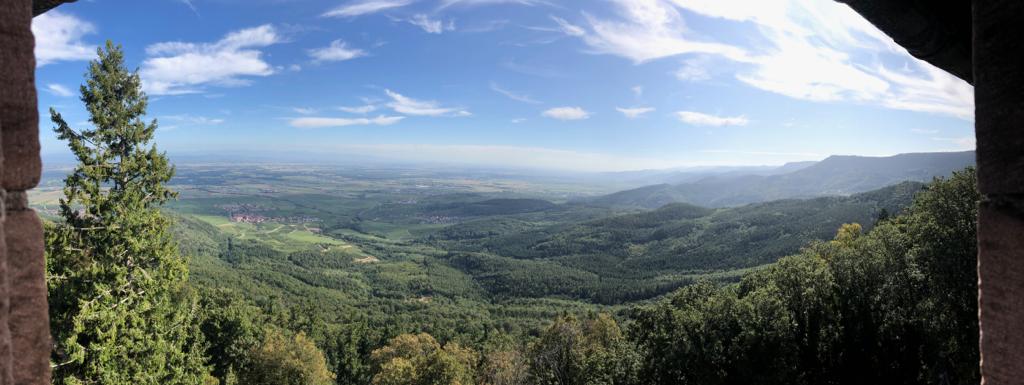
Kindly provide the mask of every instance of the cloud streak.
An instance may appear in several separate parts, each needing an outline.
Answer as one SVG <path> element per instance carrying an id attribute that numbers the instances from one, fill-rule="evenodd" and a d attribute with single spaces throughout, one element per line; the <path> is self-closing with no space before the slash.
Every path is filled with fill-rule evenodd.
<path id="1" fill-rule="evenodd" d="M 532 104 L 541 104 L 543 103 L 532 98 L 528 95 L 513 92 L 503 88 L 497 84 L 491 81 L 490 87 L 492 90 L 513 100 L 525 103 Z"/>
<path id="2" fill-rule="evenodd" d="M 31 29 L 36 39 L 35 53 L 37 66 L 41 67 L 50 64 L 61 61 L 72 61 L 89 60 L 96 56 L 95 45 L 83 41 L 83 36 L 97 32 L 95 28 L 91 23 L 55 9 L 34 18 L 32 22 Z"/>
<path id="3" fill-rule="evenodd" d="M 218 118 L 211 118 L 203 116 L 181 114 L 179 115 L 166 115 L 159 117 L 162 119 L 193 125 L 207 126 L 210 125 L 216 125 L 224 123 L 224 119 Z"/>
<path id="4" fill-rule="evenodd" d="M 623 114 L 627 118 L 633 119 L 641 117 L 646 114 L 655 110 L 654 108 L 648 107 L 642 107 L 626 108 L 616 107 L 616 110 Z"/>
<path id="5" fill-rule="evenodd" d="M 454 21 L 449 21 L 447 24 L 440 20 L 436 20 L 430 19 L 426 14 L 417 14 L 408 20 L 409 23 L 422 29 L 426 32 L 432 34 L 440 34 L 446 31 L 455 31 L 455 26 Z"/>
<path id="6" fill-rule="evenodd" d="M 546 110 L 541 115 L 553 119 L 568 121 L 589 119 L 591 113 L 579 107 L 557 107 Z"/>
<path id="7" fill-rule="evenodd" d="M 470 116 L 472 114 L 465 109 L 452 107 L 442 107 L 437 101 L 429 101 L 417 100 L 400 94 L 390 90 L 385 90 L 387 96 L 393 100 L 386 105 L 398 113 L 417 116 L 443 117 L 441 116 L 454 117 Z"/>
<path id="8" fill-rule="evenodd" d="M 376 105 L 368 104 L 369 105 L 355 106 L 346 106 L 338 107 L 338 110 L 354 114 L 366 114 L 374 111 L 378 108 Z"/>
<path id="9" fill-rule="evenodd" d="M 698 112 L 688 111 L 676 111 L 676 116 L 680 121 L 691 125 L 706 126 L 713 126 L 717 127 L 726 126 L 743 126 L 748 124 L 748 120 L 744 116 L 726 117 L 722 117 Z"/>
<path id="10" fill-rule="evenodd" d="M 735 79 L 751 87 L 797 99 L 819 102 L 851 102 L 877 105 L 886 108 L 945 115 L 967 120 L 973 119 L 973 88 L 965 82 L 913 57 L 847 6 L 833 2 L 802 0 L 611 0 L 619 11 L 616 18 L 599 18 L 584 12 L 585 23 L 576 28 L 568 21 L 556 21 L 565 35 L 578 37 L 592 53 L 620 56 L 638 64 L 674 56 L 695 55 L 703 60 L 689 58 L 675 75 L 682 80 L 697 81 L 710 79 L 709 65 L 719 65 L 722 60 L 708 60 L 709 57 L 721 58 L 735 68 Z M 723 23 L 754 25 L 762 43 L 747 47 L 701 35 L 686 26 L 681 10 L 716 19 Z M 907 66 L 901 72 L 885 67 L 879 57 L 886 57 L 885 62 L 904 62 Z"/>
<path id="11" fill-rule="evenodd" d="M 71 90 L 59 84 L 51 83 L 46 86 L 46 90 L 51 93 L 57 96 L 64 97 L 69 97 L 74 94 Z"/>
<path id="12" fill-rule="evenodd" d="M 308 51 L 309 56 L 313 58 L 315 62 L 319 63 L 324 62 L 331 62 L 344 61 L 366 56 L 366 52 L 360 49 L 352 48 L 348 47 L 347 43 L 339 39 L 340 40 L 334 40 L 326 47 L 313 49 Z"/>
<path id="13" fill-rule="evenodd" d="M 549 17 L 558 25 L 560 31 L 566 35 L 571 36 L 578 37 L 586 35 L 586 31 L 581 27 L 570 23 L 564 19 L 553 15 Z"/>
<path id="14" fill-rule="evenodd" d="M 361 1 L 353 1 L 334 8 L 321 15 L 324 17 L 332 17 L 349 18 L 376 13 L 392 9 L 404 7 L 413 3 L 413 0 L 365 0 Z"/>
<path id="15" fill-rule="evenodd" d="M 366 126 L 370 125 L 385 126 L 394 124 L 404 119 L 404 116 L 391 116 L 381 115 L 374 118 L 342 118 L 320 117 L 304 117 L 291 119 L 289 123 L 292 127 L 299 128 L 323 128 L 334 127 L 357 126 Z"/>
<path id="16" fill-rule="evenodd" d="M 232 86 L 241 86 L 250 83 L 245 77 L 259 77 L 268 76 L 274 73 L 273 67 L 262 58 L 262 52 L 258 49 L 281 42 L 281 38 L 273 26 L 269 24 L 228 33 L 221 40 L 211 43 L 167 42 L 153 44 L 146 48 L 148 58 L 144 60 L 140 72 L 143 82 L 143 88 L 147 93 L 155 95 L 170 95 L 196 93 L 202 92 L 207 85 Z"/>
<path id="17" fill-rule="evenodd" d="M 522 5 L 527 6 L 546 5 L 550 5 L 549 1 L 539 0 L 443 0 L 439 8 L 437 9 L 443 9 L 454 6 L 465 6 L 467 7 L 474 6 L 508 4 Z"/>
<path id="18" fill-rule="evenodd" d="M 581 38 L 593 53 L 617 55 L 627 58 L 638 64 L 666 57 L 692 53 L 704 53 L 721 55 L 739 61 L 749 61 L 745 50 L 727 44 L 691 39 L 687 37 L 682 17 L 676 9 L 660 0 L 613 0 L 619 14 L 624 16 L 619 20 L 600 19 L 584 12 L 590 30 L 585 30 L 581 27 L 573 28 L 561 28 L 567 35 Z"/>

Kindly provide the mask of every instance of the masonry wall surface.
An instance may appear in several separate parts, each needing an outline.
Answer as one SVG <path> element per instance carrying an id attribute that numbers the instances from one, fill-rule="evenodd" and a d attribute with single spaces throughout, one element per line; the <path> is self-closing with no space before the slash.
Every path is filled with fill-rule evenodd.
<path id="1" fill-rule="evenodd" d="M 1024 39 L 1024 2 L 1017 0 L 975 0 L 973 10 L 973 32 L 974 42 L 973 59 L 975 87 L 977 154 L 979 189 L 984 198 L 979 211 L 979 310 L 982 383 L 987 385 L 1024 384 Z"/>
<path id="2" fill-rule="evenodd" d="M 50 384 L 50 366 L 49 359 L 51 347 L 45 284 L 42 227 L 38 217 L 28 206 L 26 191 L 38 185 L 41 169 L 41 162 L 39 154 L 38 115 L 35 80 L 34 38 L 31 31 L 33 4 L 31 0 L 4 0 L 0 9 L 0 107 L 0 200 L 0 227 L 3 235 L 0 239 L 0 384 Z"/>

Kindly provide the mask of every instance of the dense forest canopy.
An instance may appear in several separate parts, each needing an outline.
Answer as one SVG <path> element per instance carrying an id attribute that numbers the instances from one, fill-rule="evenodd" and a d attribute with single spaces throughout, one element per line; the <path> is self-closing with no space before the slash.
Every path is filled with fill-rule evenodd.
<path id="1" fill-rule="evenodd" d="M 747 384 L 895 383 L 916 384 L 972 383 L 978 380 L 974 225 L 977 199 L 973 170 L 967 169 L 946 180 L 936 180 L 919 191 L 910 206 L 898 215 L 877 217 L 872 227 L 849 222 L 836 227 L 828 240 L 810 242 L 799 252 L 737 277 L 738 281 L 695 278 L 695 283 L 651 301 L 615 307 L 583 306 L 565 307 L 566 302 L 491 299 L 470 279 L 462 278 L 466 289 L 451 285 L 449 295 L 484 298 L 476 301 L 460 300 L 442 307 L 479 306 L 477 316 L 463 311 L 432 313 L 418 300 L 381 301 L 358 309 L 308 299 L 314 292 L 298 283 L 273 288 L 236 275 L 218 275 L 201 267 L 193 272 L 197 285 L 221 287 L 206 294 L 204 329 L 222 380 L 252 364 L 249 354 L 263 344 L 261 334 L 283 330 L 313 338 L 339 383 L 408 384 L 430 383 L 533 384 Z M 301 260 L 293 257 L 245 252 L 255 260 Z M 524 267 L 523 283 L 541 276 L 542 268 Z M 444 270 L 448 256 L 441 256 L 428 270 Z M 328 266 L 334 258 L 320 253 L 317 266 Z M 444 301 L 441 287 L 430 301 Z M 691 217 L 703 213 L 688 207 L 684 211 Z M 261 276 L 273 270 L 252 268 Z"/>

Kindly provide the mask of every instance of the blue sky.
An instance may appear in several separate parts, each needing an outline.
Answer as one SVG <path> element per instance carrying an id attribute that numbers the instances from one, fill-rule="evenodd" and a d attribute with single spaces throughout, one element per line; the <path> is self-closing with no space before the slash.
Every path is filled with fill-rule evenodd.
<path id="1" fill-rule="evenodd" d="M 158 146 L 172 153 L 304 152 L 391 160 L 587 170 L 619 170 L 714 165 L 756 165 L 820 159 L 832 154 L 890 155 L 895 153 L 973 149 L 973 90 L 968 84 L 915 59 L 845 6 L 828 0 L 230 0 L 81 0 L 35 19 L 43 153 L 52 155 L 67 152 L 52 133 L 46 110 L 55 106 L 74 127 L 87 127 L 89 121 L 76 92 L 95 47 L 107 39 L 123 45 L 130 68 L 138 68 L 151 99 L 149 116 L 159 120 Z"/>

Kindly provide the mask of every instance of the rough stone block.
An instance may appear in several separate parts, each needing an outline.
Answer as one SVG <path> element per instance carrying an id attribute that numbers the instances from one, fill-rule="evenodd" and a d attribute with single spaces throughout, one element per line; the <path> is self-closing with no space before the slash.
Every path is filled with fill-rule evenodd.
<path id="1" fill-rule="evenodd" d="M 1015 194 L 1024 193 L 1024 100 L 1021 96 L 1021 90 L 1024 86 L 1024 39 L 1019 38 L 1024 34 L 1024 2 L 1017 0 L 974 1 L 974 65 L 976 120 L 979 190 L 986 194 Z"/>
<path id="2" fill-rule="evenodd" d="M 3 149 L 9 165 L 4 168 L 0 185 L 8 190 L 25 190 L 33 187 L 38 183 L 41 166 L 39 155 L 37 98 L 34 81 L 35 61 L 33 54 L 34 40 L 30 27 L 31 23 L 32 2 L 28 0 L 7 0 L 0 7 L 0 68 L 4 68 L 0 73 L 0 121 L 3 125 L 2 135 Z"/>
<path id="3" fill-rule="evenodd" d="M 13 383 L 11 336 L 8 325 L 9 319 L 9 299 L 8 274 L 5 237 L 0 237 L 0 384 L 9 384 Z M 2 235 L 4 226 L 2 221 L 0 221 L 0 233 Z"/>
<path id="4" fill-rule="evenodd" d="M 4 162 L 2 187 L 9 191 L 31 189 L 37 185 L 40 178 L 42 166 L 40 155 L 40 146 L 38 128 L 38 116 L 35 110 L 20 116 L 0 115 L 3 126 L 2 134 L 0 134 L 0 146 L 2 146 Z M 1 109 L 0 114 L 5 112 Z"/>
<path id="5" fill-rule="evenodd" d="M 982 204 L 979 211 L 978 233 L 979 237 L 979 309 L 981 333 L 982 383 L 990 385 L 1017 384 L 1024 378 L 1024 210 L 1024 200 L 1021 206 L 988 202 Z"/>
<path id="6" fill-rule="evenodd" d="M 35 58 L 33 49 L 34 45 L 34 39 L 32 34 L 25 31 L 21 33 L 0 33 L 0 68 L 5 68 L 0 74 L 0 78 L 3 82 L 3 87 L 0 87 L 0 108 L 8 108 L 12 107 L 21 108 L 36 104 L 36 93 L 34 85 Z"/>
<path id="7" fill-rule="evenodd" d="M 31 31 L 31 1 L 23 0 L 6 0 L 0 8 L 0 67 L 5 70 L 0 72 L 0 110 L 13 107 L 20 108 L 34 108 L 36 103 L 34 81 L 35 64 L 34 51 L 34 37 Z M 0 111 L 0 117 L 8 116 L 6 111 Z"/>
<path id="8" fill-rule="evenodd" d="M 24 385 L 35 384 L 42 385 L 50 383 L 50 365 L 49 361 L 51 346 L 45 274 L 42 225 L 36 213 L 31 210 L 7 212 L 5 224 L 5 235 L 7 247 L 10 301 L 9 324 L 14 355 L 13 370 L 14 384 Z"/>
<path id="9" fill-rule="evenodd" d="M 5 0 L 0 8 L 0 34 L 8 30 L 12 30 L 24 28 L 24 26 L 31 23 L 32 13 L 32 0 Z"/>

